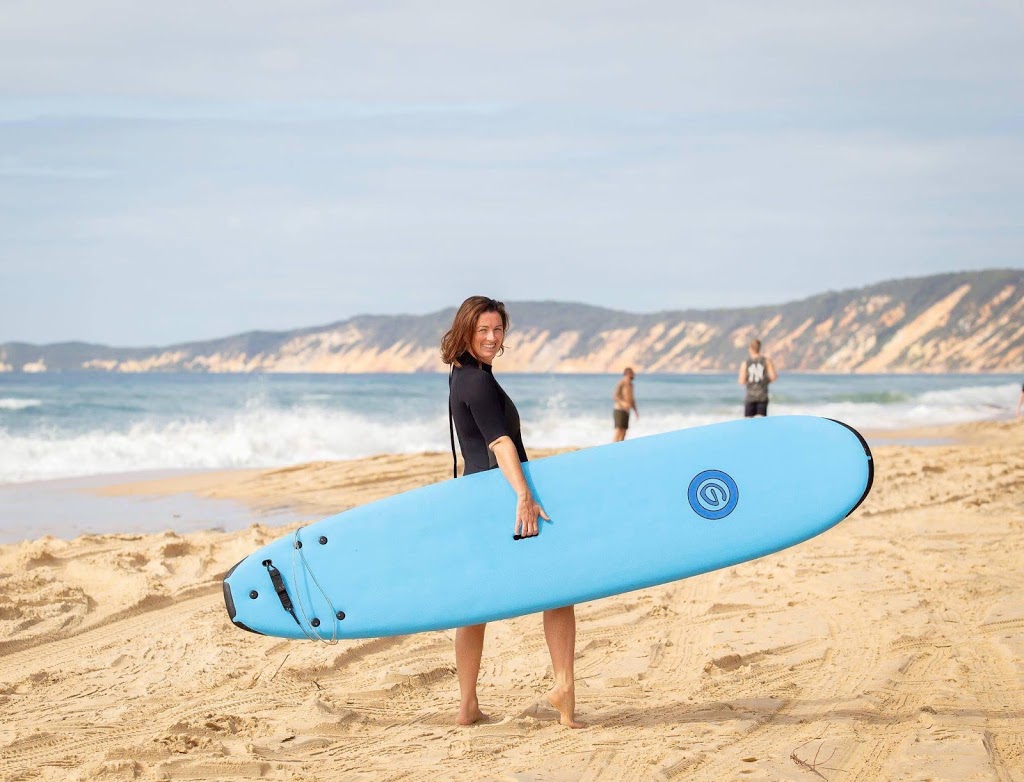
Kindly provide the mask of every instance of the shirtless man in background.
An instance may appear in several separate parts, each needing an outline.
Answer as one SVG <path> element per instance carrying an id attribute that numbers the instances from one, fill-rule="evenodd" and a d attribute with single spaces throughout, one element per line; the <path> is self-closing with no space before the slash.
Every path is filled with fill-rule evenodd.
<path id="1" fill-rule="evenodd" d="M 630 410 L 634 411 L 639 418 L 639 414 L 636 404 L 633 385 L 634 373 L 632 368 L 628 367 L 623 371 L 623 376 L 617 384 L 613 393 L 614 409 L 613 408 L 614 428 L 613 442 L 624 441 L 629 424 Z"/>

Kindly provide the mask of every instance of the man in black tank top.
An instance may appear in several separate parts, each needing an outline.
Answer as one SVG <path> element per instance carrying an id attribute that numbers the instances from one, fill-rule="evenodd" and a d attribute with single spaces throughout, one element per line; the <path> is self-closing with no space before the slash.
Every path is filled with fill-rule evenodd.
<path id="1" fill-rule="evenodd" d="M 775 381 L 777 376 L 774 366 L 770 358 L 761 355 L 761 340 L 753 339 L 749 346 L 749 357 L 740 365 L 738 383 L 746 386 L 746 393 L 744 409 L 744 417 L 766 416 L 769 401 L 768 388 L 769 384 Z"/>

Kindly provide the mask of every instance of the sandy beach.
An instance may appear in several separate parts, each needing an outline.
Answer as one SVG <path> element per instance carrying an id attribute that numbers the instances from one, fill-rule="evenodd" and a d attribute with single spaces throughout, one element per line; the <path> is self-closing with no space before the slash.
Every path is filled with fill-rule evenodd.
<path id="1" fill-rule="evenodd" d="M 237 532 L 87 535 L 68 541 L 47 537 L 0 548 L 0 780 L 544 780 L 1016 780 L 1024 773 L 1024 424 L 1006 421 L 913 434 L 953 443 L 920 447 L 876 442 L 876 485 L 862 508 L 830 532 L 779 554 L 691 579 L 578 606 L 578 717 L 589 726 L 580 732 L 561 727 L 542 699 L 551 671 L 537 615 L 490 625 L 480 683 L 481 706 L 493 717 L 467 729 L 454 726 L 457 695 L 451 631 L 326 645 L 253 636 L 230 625 L 219 582 L 230 565 L 290 528 L 255 525 Z M 449 476 L 449 455 L 437 453 L 306 464 L 277 470 L 210 473 L 104 488 L 106 494 L 194 494 L 245 501 L 257 511 L 297 507 L 309 520 Z"/>

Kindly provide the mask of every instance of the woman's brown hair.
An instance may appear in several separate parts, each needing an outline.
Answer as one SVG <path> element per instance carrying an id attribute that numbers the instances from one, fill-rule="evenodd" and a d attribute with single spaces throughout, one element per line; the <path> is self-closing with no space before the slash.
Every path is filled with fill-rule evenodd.
<path id="1" fill-rule="evenodd" d="M 490 311 L 500 314 L 503 328 L 507 334 L 509 324 L 509 320 L 504 303 L 484 296 L 471 296 L 462 303 L 456 313 L 451 327 L 441 340 L 441 358 L 444 363 L 459 366 L 458 357 L 469 350 L 479 316 Z M 501 355 L 504 351 L 503 343 L 497 355 Z"/>

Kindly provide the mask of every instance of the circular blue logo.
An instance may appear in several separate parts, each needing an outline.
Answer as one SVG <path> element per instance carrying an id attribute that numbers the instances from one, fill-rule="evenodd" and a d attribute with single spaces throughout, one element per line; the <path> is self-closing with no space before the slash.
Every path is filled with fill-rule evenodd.
<path id="1" fill-rule="evenodd" d="M 687 494 L 690 507 L 701 517 L 712 520 L 720 519 L 730 514 L 736 507 L 739 495 L 737 484 L 728 474 L 718 470 L 705 470 L 695 476 L 690 483 Z"/>

